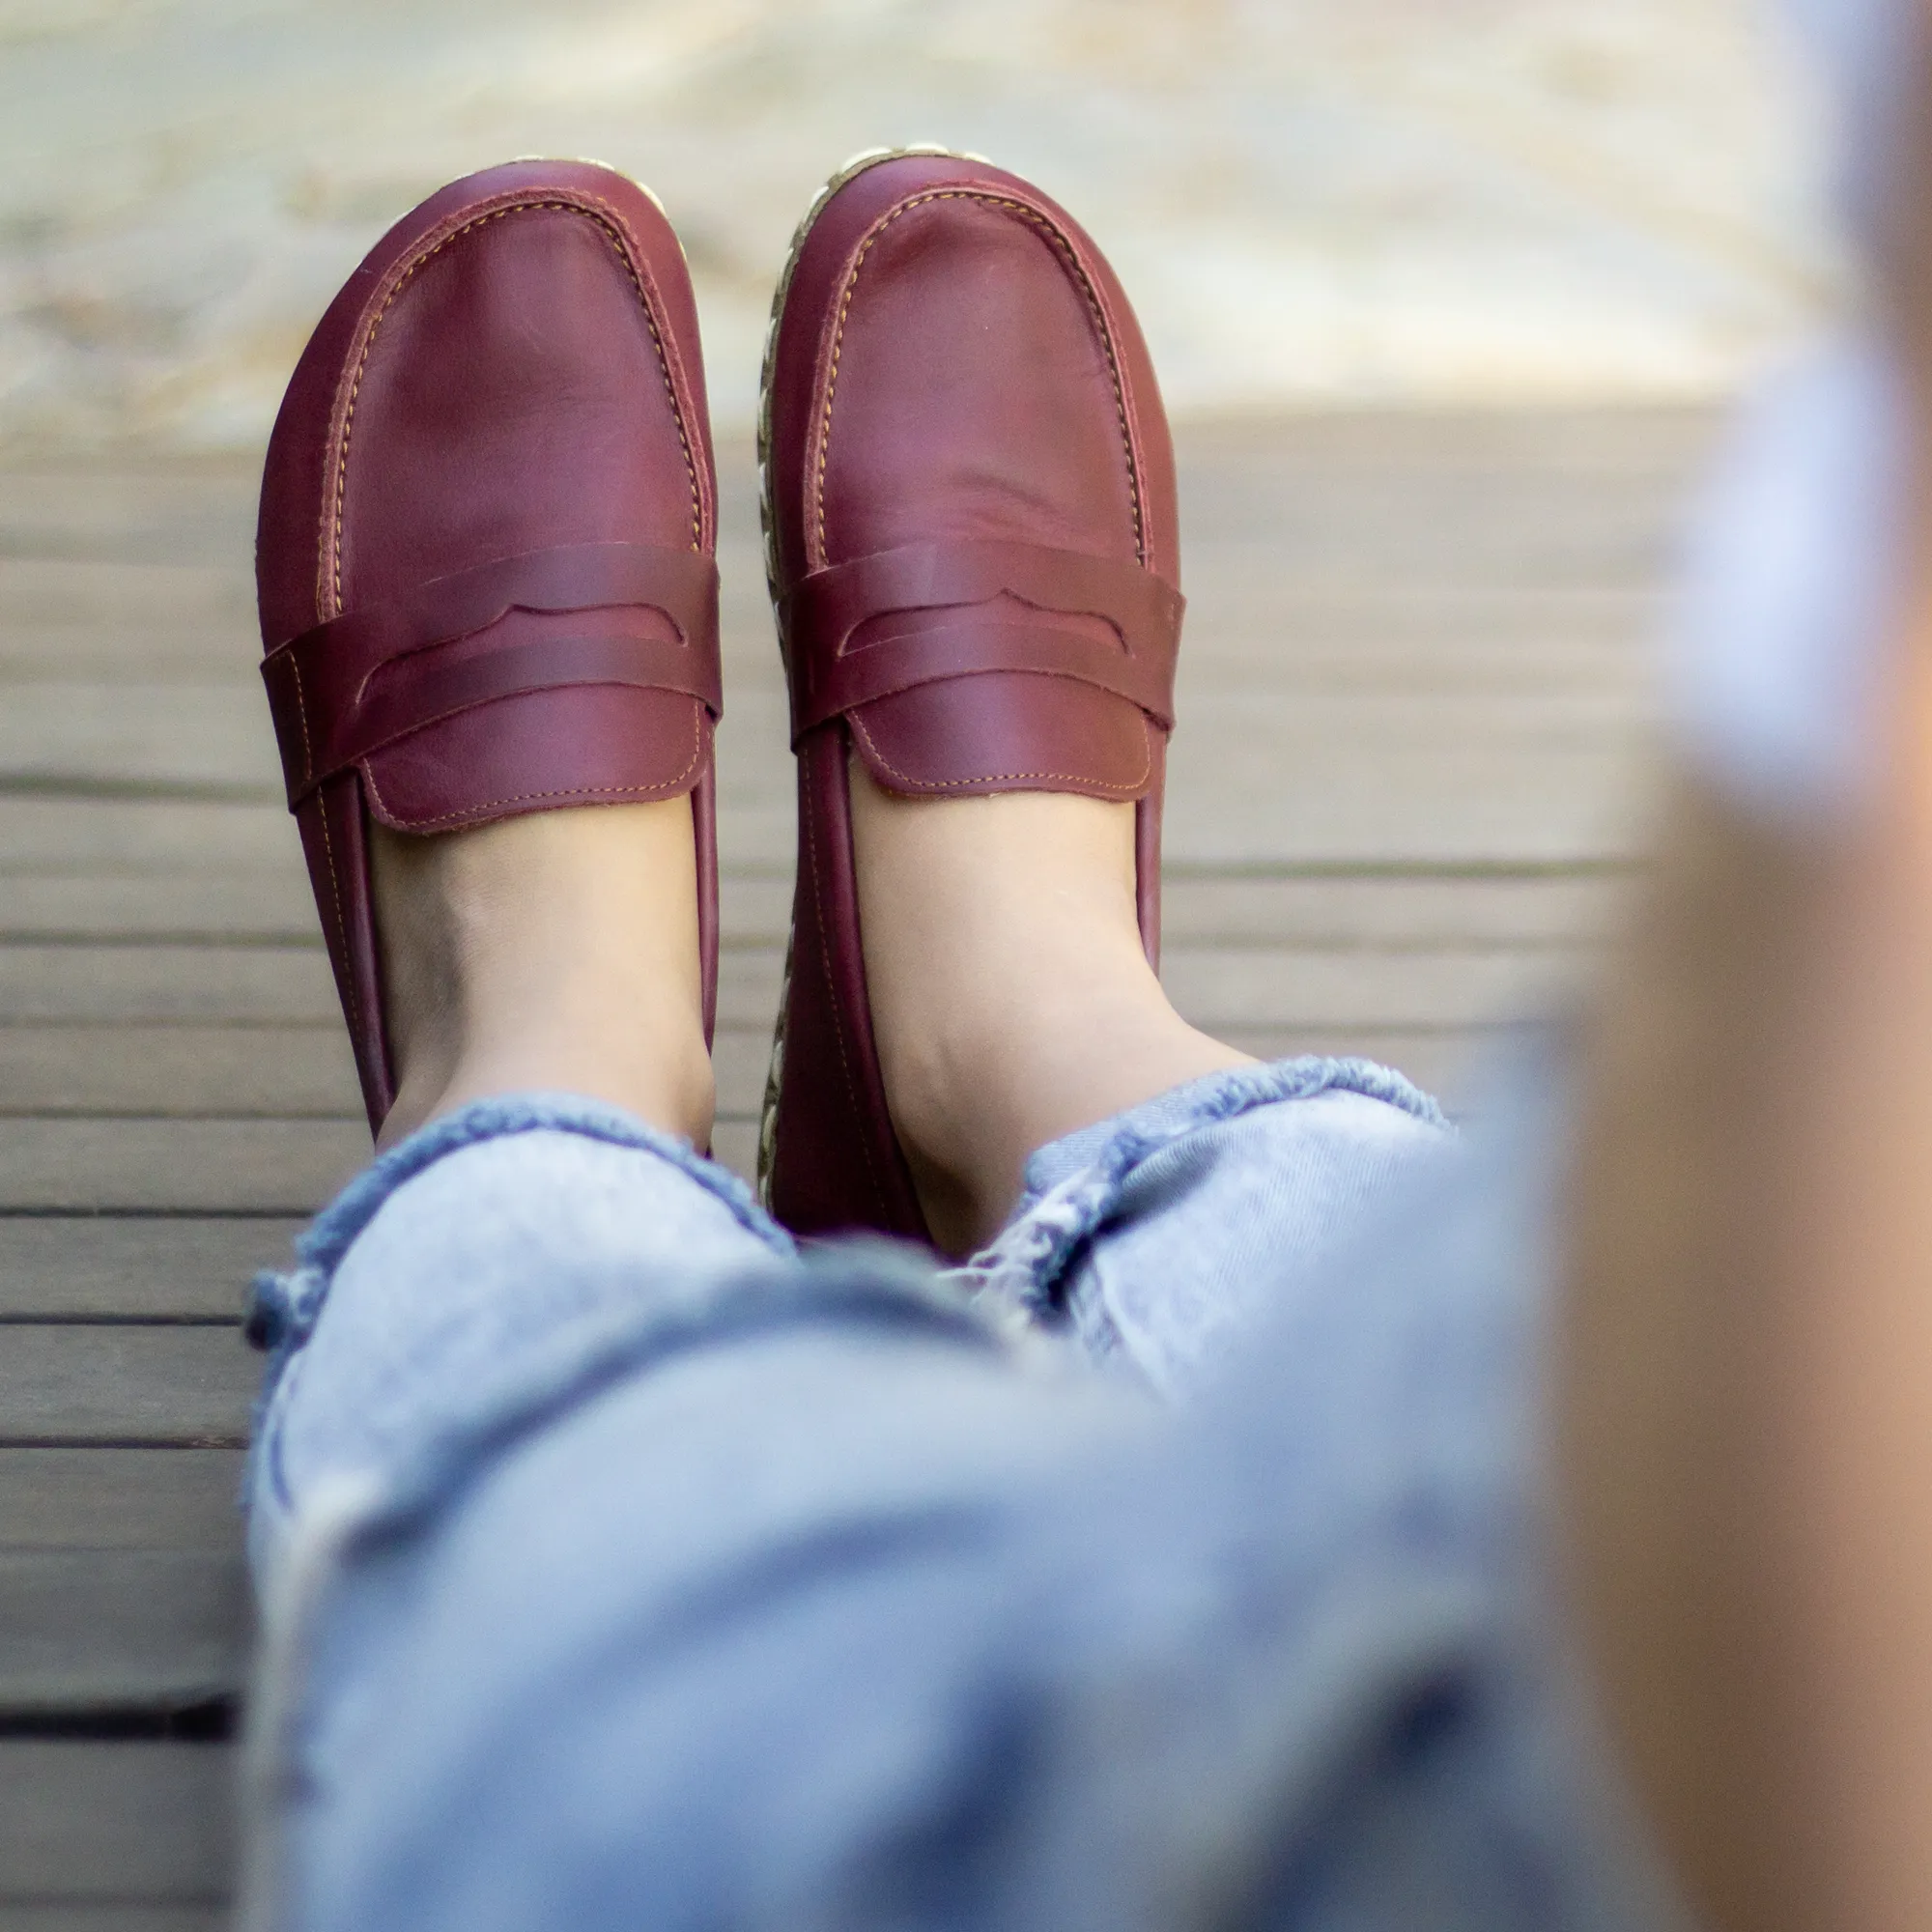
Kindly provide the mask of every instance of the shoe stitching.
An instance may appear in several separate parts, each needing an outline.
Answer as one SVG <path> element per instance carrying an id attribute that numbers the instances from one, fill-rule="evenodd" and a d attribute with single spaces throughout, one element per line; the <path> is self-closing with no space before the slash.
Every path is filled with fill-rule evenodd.
<path id="1" fill-rule="evenodd" d="M 609 202 L 592 195 L 565 198 L 553 195 L 541 200 L 515 202 L 465 222 L 412 259 L 397 279 L 366 332 L 348 396 L 337 451 L 331 536 L 329 540 L 330 588 L 335 612 L 342 610 L 342 542 L 348 464 L 355 408 L 374 341 L 386 315 L 409 283 L 427 263 L 460 238 L 515 213 L 562 212 L 578 213 L 602 230 L 635 289 L 644 314 L 680 442 L 692 493 L 693 550 L 702 550 L 701 489 L 690 440 L 670 374 L 663 336 L 634 258 L 635 241 L 621 215 Z"/>
<path id="2" fill-rule="evenodd" d="M 1129 784 L 1114 784 L 1079 774 L 1049 772 L 1008 772 L 944 781 L 923 780 L 899 771 L 881 751 L 858 713 L 847 714 L 849 724 L 860 734 L 867 751 L 890 775 L 920 790 L 958 788 L 976 784 L 1026 781 L 1051 781 L 1090 785 L 1096 789 L 1132 795 L 1144 788 L 1151 773 L 1152 749 L 1145 719 L 1141 721 L 1144 737 L 1145 763 L 1142 775 Z"/>
<path id="3" fill-rule="evenodd" d="M 694 705 L 694 752 L 684 770 L 672 778 L 650 785 L 579 786 L 507 796 L 430 818 L 404 820 L 412 832 L 423 832 L 439 825 L 475 818 L 479 814 L 507 807 L 566 798 L 613 797 L 669 793 L 669 788 L 681 784 L 696 770 L 703 755 L 703 731 L 697 707 Z M 371 765 L 364 763 L 361 773 L 380 813 L 397 816 L 383 799 Z"/>
<path id="4" fill-rule="evenodd" d="M 1022 202 L 980 190 L 952 188 L 933 190 L 915 196 L 893 211 L 864 242 L 846 278 L 836 328 L 821 417 L 814 495 L 820 556 L 826 553 L 825 487 L 832 419 L 844 334 L 861 270 L 870 249 L 892 224 L 918 207 L 943 200 L 973 200 L 1007 211 L 1037 229 L 1074 275 L 1089 304 L 1108 364 L 1129 482 L 1137 560 L 1146 566 L 1145 526 L 1140 481 L 1134 458 L 1120 364 L 1101 302 L 1070 242 L 1053 222 Z"/>
<path id="5" fill-rule="evenodd" d="M 885 1191 L 873 1162 L 867 1122 L 868 1111 L 861 1102 L 848 1056 L 841 1015 L 841 1006 L 832 970 L 830 954 L 831 926 L 826 917 L 821 871 L 816 852 L 815 813 L 807 808 L 799 813 L 805 831 L 820 941 L 818 950 L 828 995 L 828 1005 L 844 1082 L 855 1120 L 861 1124 L 858 1139 L 861 1156 L 875 1203 L 884 1216 L 888 1208 Z M 860 941 L 860 962 L 863 969 L 863 940 Z"/>
<path id="6" fill-rule="evenodd" d="M 304 755 L 303 778 L 312 781 L 314 774 L 314 760 L 298 658 L 292 654 L 287 659 L 295 690 Z"/>

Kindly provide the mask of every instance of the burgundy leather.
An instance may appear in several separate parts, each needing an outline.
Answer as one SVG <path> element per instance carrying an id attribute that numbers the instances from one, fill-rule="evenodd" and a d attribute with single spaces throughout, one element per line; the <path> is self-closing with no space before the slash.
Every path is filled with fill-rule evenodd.
<path id="1" fill-rule="evenodd" d="M 1160 801 L 1182 604 L 1172 445 L 1152 371 L 1133 315 L 1106 261 L 1067 215 L 1030 185 L 980 161 L 926 155 L 885 157 L 841 184 L 799 241 L 772 351 L 766 460 L 775 574 L 798 755 L 800 852 L 793 936 L 766 1158 L 767 1197 L 781 1219 L 803 1234 L 861 1225 L 922 1239 L 927 1231 L 887 1108 L 868 1011 L 851 843 L 849 760 L 858 757 L 880 786 L 911 796 L 1054 789 L 1136 804 L 1141 923 L 1149 957 L 1158 960 Z"/>
<path id="2" fill-rule="evenodd" d="M 275 716 L 292 808 L 323 781 L 412 733 L 476 705 L 529 692 L 577 685 L 616 684 L 684 693 L 717 717 L 722 710 L 716 563 L 699 553 L 613 544 L 564 547 L 503 559 L 429 582 L 386 605 L 374 605 L 321 625 L 267 655 L 262 669 Z M 674 629 L 667 639 L 646 620 L 574 637 L 522 637 L 502 620 L 517 612 L 589 612 L 607 610 L 663 615 Z"/>
<path id="3" fill-rule="evenodd" d="M 368 870 L 368 819 L 404 832 L 434 832 L 562 806 L 693 797 L 707 1034 L 715 1007 L 717 915 L 712 730 L 720 711 L 714 478 L 694 298 L 677 240 L 653 201 L 631 181 L 590 163 L 526 160 L 454 182 L 396 224 L 352 276 L 317 327 L 291 381 L 268 452 L 256 553 L 265 676 L 288 781 L 373 1128 L 394 1101 Z"/>
<path id="4" fill-rule="evenodd" d="M 810 637 L 811 647 L 794 653 L 791 685 L 794 740 L 835 718 L 923 685 L 978 674 L 1031 672 L 1072 678 L 1129 700 L 1167 731 L 1173 725 L 1173 682 L 1181 613 L 1180 595 L 1138 565 L 1012 543 L 960 542 L 912 546 L 819 570 L 783 597 L 779 617 L 786 635 Z M 914 614 L 953 611 L 957 620 L 931 628 L 910 621 Z M 1109 635 L 1054 621 L 1061 616 L 1099 619 Z M 871 627 L 861 649 L 850 641 L 871 619 L 889 616 L 907 621 Z M 986 609 L 1003 601 L 1010 608 L 998 615 Z"/>

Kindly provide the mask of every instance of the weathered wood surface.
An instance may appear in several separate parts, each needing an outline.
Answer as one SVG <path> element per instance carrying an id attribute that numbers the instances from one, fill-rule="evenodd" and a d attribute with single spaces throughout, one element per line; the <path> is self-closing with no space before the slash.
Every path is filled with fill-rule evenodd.
<path id="1" fill-rule="evenodd" d="M 220 1217 L 124 1218 L 83 1213 L 76 1216 L 40 1214 L 0 1217 L 0 1323 L 45 1321 L 235 1322 L 242 1309 L 244 1285 L 258 1267 L 286 1263 L 291 1237 L 300 1223 L 295 1219 Z"/>
<path id="2" fill-rule="evenodd" d="M 227 1905 L 184 1906 L 142 1904 L 116 1904 L 10 1903 L 0 1900 L 0 1932 L 222 1932 L 232 1919 Z"/>
<path id="3" fill-rule="evenodd" d="M 256 1364 L 235 1328 L 248 1275 L 282 1259 L 296 1227 L 366 1156 L 367 1136 L 256 683 L 248 570 L 255 478 L 245 464 L 0 469 L 0 1932 L 200 1932 L 215 1923 L 229 1872 L 229 1750 L 213 1744 L 45 1736 L 63 1722 L 149 1730 L 241 1685 L 248 1615 L 233 1500 Z M 1365 1051 L 1454 1094 L 1472 1048 L 1523 1009 L 1565 998 L 1584 972 L 1629 877 L 1651 712 L 1645 660 L 1682 489 L 1710 432 L 1702 418 L 1673 415 L 1334 419 L 1191 434 L 1182 446 L 1190 607 L 1167 827 L 1166 979 L 1181 1009 L 1253 1052 Z M 724 452 L 726 721 L 720 737 L 724 932 L 718 1152 L 749 1169 L 788 912 L 792 817 L 782 694 L 763 598 L 749 453 Z"/>
<path id="4" fill-rule="evenodd" d="M 245 1438 L 249 1403 L 261 1377 L 235 1324 L 56 1321 L 9 1323 L 0 1342 L 0 1445 L 76 1445 L 116 1442 L 184 1446 L 239 1446 Z"/>
<path id="5" fill-rule="evenodd" d="M 210 1923 L 228 1888 L 231 1849 L 229 1791 L 230 1752 L 204 1745 L 0 1740 L 0 1932 L 15 1927 L 111 1928 L 118 1932 L 157 1932 Z"/>
<path id="6" fill-rule="evenodd" d="M 232 1691 L 249 1615 L 245 1577 L 235 1532 L 241 1452 L 216 1449 L 0 1447 L 0 1506 L 4 1506 L 6 1544 L 0 1550 L 0 1727 L 77 1712 L 93 1716 L 191 1709 Z"/>

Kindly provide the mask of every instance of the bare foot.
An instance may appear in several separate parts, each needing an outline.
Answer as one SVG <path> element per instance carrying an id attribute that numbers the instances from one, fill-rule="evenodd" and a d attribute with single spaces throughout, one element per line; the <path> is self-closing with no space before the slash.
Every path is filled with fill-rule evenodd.
<path id="1" fill-rule="evenodd" d="M 936 1242 L 952 1254 L 967 1253 L 996 1233 L 1019 1191 L 1025 1159 L 1040 1145 L 1202 1075 L 1253 1062 L 1187 1025 L 1175 1011 L 1146 957 L 1137 926 L 1133 807 L 1067 794 L 1022 792 L 960 799 L 907 798 L 882 791 L 854 759 L 851 781 L 858 888 L 870 1009 L 891 1112 Z"/>
<path id="2" fill-rule="evenodd" d="M 375 829 L 373 871 L 386 1005 L 399 1094 L 377 1143 L 388 1147 L 427 1121 L 492 1094 L 558 1090 L 610 1101 L 700 1147 L 708 1143 L 713 1110 L 712 1074 L 702 1030 L 692 807 L 687 797 L 660 803 L 571 809 L 517 816 L 458 833 L 414 837 Z"/>

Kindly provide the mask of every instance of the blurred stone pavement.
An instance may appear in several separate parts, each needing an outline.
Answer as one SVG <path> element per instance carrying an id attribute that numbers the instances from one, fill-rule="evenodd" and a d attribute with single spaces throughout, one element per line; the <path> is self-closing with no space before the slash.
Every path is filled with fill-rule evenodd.
<path id="1" fill-rule="evenodd" d="M 1706 401 L 1788 344 L 1832 298 L 1835 270 L 1806 192 L 1809 109 L 1754 0 L 0 0 L 0 450 L 256 447 L 304 334 L 342 277 L 388 222 L 447 177 L 521 153 L 593 154 L 651 183 L 682 229 L 700 292 L 718 416 L 727 430 L 749 419 L 769 291 L 795 218 L 829 170 L 855 148 L 927 139 L 988 153 L 1063 198 L 1114 256 L 1145 320 L 1176 412 L 1185 418 L 1318 407 Z"/>

